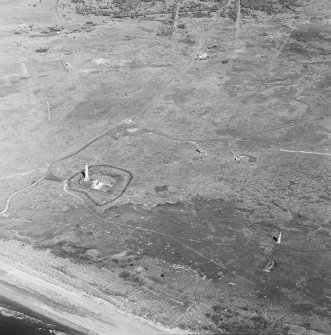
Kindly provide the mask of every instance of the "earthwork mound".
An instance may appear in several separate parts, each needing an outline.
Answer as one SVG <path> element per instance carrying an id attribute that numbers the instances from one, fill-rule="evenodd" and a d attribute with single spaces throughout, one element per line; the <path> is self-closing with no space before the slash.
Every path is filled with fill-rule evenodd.
<path id="1" fill-rule="evenodd" d="M 89 167 L 90 180 L 85 182 L 85 175 L 83 170 L 68 179 L 68 188 L 72 191 L 81 193 L 82 198 L 88 203 L 92 205 L 101 206 L 111 203 L 120 197 L 125 191 L 133 177 L 130 171 L 107 165 L 93 165 Z M 105 187 L 98 189 L 93 188 L 93 181 L 97 181 L 96 180 L 104 182 Z"/>

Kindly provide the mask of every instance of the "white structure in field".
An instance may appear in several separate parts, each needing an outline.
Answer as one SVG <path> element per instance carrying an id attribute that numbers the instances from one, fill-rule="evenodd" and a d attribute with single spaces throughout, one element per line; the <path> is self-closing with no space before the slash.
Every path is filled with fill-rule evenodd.
<path id="1" fill-rule="evenodd" d="M 95 189 L 99 190 L 105 185 L 107 185 L 103 183 L 99 180 L 93 180 L 92 183 L 92 188 Z"/>
<path id="2" fill-rule="evenodd" d="M 102 189 L 103 186 L 110 187 L 112 186 L 112 184 L 104 183 L 100 180 L 96 179 L 90 179 L 89 172 L 89 167 L 87 161 L 85 164 L 84 177 L 84 179 L 85 180 L 83 181 L 93 183 L 89 185 L 93 188 L 93 189 L 98 190 Z"/>
<path id="3" fill-rule="evenodd" d="M 207 53 L 201 53 L 203 54 L 198 55 L 200 54 L 197 54 L 198 60 L 207 60 L 207 58 L 209 58 Z"/>
<path id="4" fill-rule="evenodd" d="M 85 164 L 85 174 L 84 181 L 89 181 L 89 169 L 87 161 Z"/>
<path id="5" fill-rule="evenodd" d="M 272 269 L 273 269 L 275 265 L 274 261 L 269 261 L 263 270 L 264 271 L 270 273 Z"/>

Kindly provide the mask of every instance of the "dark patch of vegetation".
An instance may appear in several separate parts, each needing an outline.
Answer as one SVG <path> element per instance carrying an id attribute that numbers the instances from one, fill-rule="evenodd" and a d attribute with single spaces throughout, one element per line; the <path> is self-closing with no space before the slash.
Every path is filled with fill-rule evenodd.
<path id="1" fill-rule="evenodd" d="M 248 13 L 244 10 L 249 9 L 254 11 L 258 10 L 266 13 L 270 15 L 273 14 L 274 10 L 274 6 L 272 1 L 268 0 L 241 0 L 241 9 L 244 14 Z"/>
<path id="2" fill-rule="evenodd" d="M 123 271 L 119 273 L 119 277 L 126 281 L 140 285 L 143 285 L 144 283 L 144 281 L 138 276 L 128 271 Z"/>
<path id="3" fill-rule="evenodd" d="M 88 21 L 87 20 L 86 25 L 91 26 L 96 26 L 97 24 L 92 21 Z"/>
<path id="4" fill-rule="evenodd" d="M 160 278 L 153 276 L 148 276 L 148 280 L 149 279 L 155 282 L 156 283 L 160 284 L 164 284 L 163 280 L 160 279 Z"/>
<path id="5" fill-rule="evenodd" d="M 107 288 L 101 287 L 100 290 L 104 293 L 110 296 L 117 296 L 121 297 L 126 298 L 128 297 L 128 293 L 114 290 Z"/>
<path id="6" fill-rule="evenodd" d="M 198 11 L 193 13 L 193 17 L 197 18 L 210 17 L 211 17 L 211 13 L 208 11 Z"/>
<path id="7" fill-rule="evenodd" d="M 51 33 L 53 32 L 54 33 L 62 31 L 64 28 L 63 26 L 53 26 L 48 28 Z"/>
<path id="8" fill-rule="evenodd" d="M 301 5 L 301 3 L 297 0 L 278 0 L 280 5 L 285 8 L 291 9 L 292 10 L 296 7 L 300 7 Z"/>
<path id="9" fill-rule="evenodd" d="M 168 185 L 164 185 L 160 186 L 155 186 L 154 188 L 155 192 L 160 192 L 167 191 L 168 189 Z"/>
<path id="10" fill-rule="evenodd" d="M 134 10 L 139 6 L 140 2 L 140 0 L 113 0 L 113 2 L 114 6 L 118 7 L 121 11 L 126 13 Z"/>
<path id="11" fill-rule="evenodd" d="M 196 43 L 196 38 L 192 35 L 186 34 L 185 38 L 181 40 L 180 41 L 180 42 L 190 45 L 192 45 Z"/>
<path id="12" fill-rule="evenodd" d="M 229 309 L 225 309 L 224 306 L 216 305 L 212 307 L 213 312 L 206 314 L 206 317 L 212 321 L 218 329 L 222 329 L 222 332 L 215 332 L 215 335 L 218 334 L 236 335 L 240 334 L 251 335 L 289 335 L 289 327 L 283 323 L 282 318 L 276 319 L 272 318 L 268 319 L 263 315 L 256 315 L 244 321 L 242 316 L 237 312 L 235 312 Z"/>
<path id="13" fill-rule="evenodd" d="M 39 244 L 34 244 L 34 248 L 38 250 L 45 250 L 50 249 L 51 253 L 59 257 L 67 258 L 71 259 L 74 263 L 91 263 L 91 261 L 85 254 L 89 248 L 87 247 L 79 246 L 74 243 L 70 241 L 62 241 L 55 243 L 51 241 L 47 240 Z"/>
<path id="14" fill-rule="evenodd" d="M 172 34 L 173 28 L 172 21 L 165 21 L 163 25 L 159 27 L 159 33 L 157 33 L 157 36 L 171 36 Z"/>
<path id="15" fill-rule="evenodd" d="M 99 16 L 106 15 L 112 16 L 115 18 L 120 18 L 129 17 L 133 18 L 137 17 L 146 17 L 146 15 L 164 14 L 174 17 L 177 6 L 176 4 L 166 2 L 165 0 L 114 0 L 111 4 L 107 3 L 106 6 L 103 1 L 96 1 L 96 5 L 91 2 L 86 2 L 83 0 L 71 0 L 76 6 L 76 12 L 81 15 L 87 15 L 91 14 Z M 225 4 L 224 0 L 219 0 L 212 3 L 208 1 L 203 1 L 196 3 L 189 2 L 181 5 L 179 12 L 180 17 L 210 17 L 212 12 L 216 12 L 219 8 L 219 6 Z M 154 19 L 150 17 L 147 19 Z M 180 27 L 179 27 L 179 29 L 185 29 Z"/>
<path id="16" fill-rule="evenodd" d="M 314 305 L 310 303 L 303 303 L 299 304 L 293 304 L 291 307 L 292 311 L 296 313 L 302 313 L 308 315 L 314 310 Z"/>
<path id="17" fill-rule="evenodd" d="M 235 22 L 237 19 L 237 10 L 236 8 L 232 8 L 228 10 L 227 13 L 227 17 L 229 17 L 231 19 Z"/>
<path id="18" fill-rule="evenodd" d="M 37 53 L 47 53 L 49 50 L 49 48 L 45 48 L 41 47 L 35 50 Z"/>
<path id="19" fill-rule="evenodd" d="M 293 10 L 297 7 L 303 5 L 297 0 L 276 0 L 278 1 L 270 0 L 241 0 L 241 11 L 243 15 L 249 15 L 253 16 L 255 11 L 261 11 L 269 15 L 270 15 L 286 11 L 287 10 Z"/>

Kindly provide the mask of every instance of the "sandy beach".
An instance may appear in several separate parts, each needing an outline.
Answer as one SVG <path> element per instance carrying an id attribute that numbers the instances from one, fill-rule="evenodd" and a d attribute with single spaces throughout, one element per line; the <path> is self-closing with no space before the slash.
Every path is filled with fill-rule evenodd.
<path id="1" fill-rule="evenodd" d="M 167 334 L 166 331 L 136 317 L 126 315 L 120 312 L 110 303 L 104 300 L 94 297 L 54 280 L 43 273 L 38 278 L 35 274 L 25 272 L 17 267 L 24 268 L 23 264 L 19 265 L 19 263 L 14 264 L 13 260 L 9 260 L 5 252 L 0 251 L 1 256 L 0 265 L 0 301 L 7 301 L 27 309 L 30 314 L 33 313 L 38 319 L 44 318 L 50 323 L 62 325 L 62 331 L 67 330 L 73 335 L 89 334 L 94 335 L 106 335 L 113 334 L 120 335 L 139 334 L 146 335 Z M 1 250 L 5 250 L 9 251 L 10 245 L 5 242 L 1 241 Z M 47 264 L 50 259 L 44 259 Z M 24 247 L 19 253 L 24 252 Z M 30 252 L 26 248 L 25 252 Z"/>

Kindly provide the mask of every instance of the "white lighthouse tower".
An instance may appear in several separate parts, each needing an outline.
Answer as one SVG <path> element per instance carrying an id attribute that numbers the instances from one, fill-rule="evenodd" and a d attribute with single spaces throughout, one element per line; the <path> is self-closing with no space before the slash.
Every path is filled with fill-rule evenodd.
<path id="1" fill-rule="evenodd" d="M 89 169 L 87 161 L 85 164 L 85 174 L 84 181 L 89 181 Z"/>

